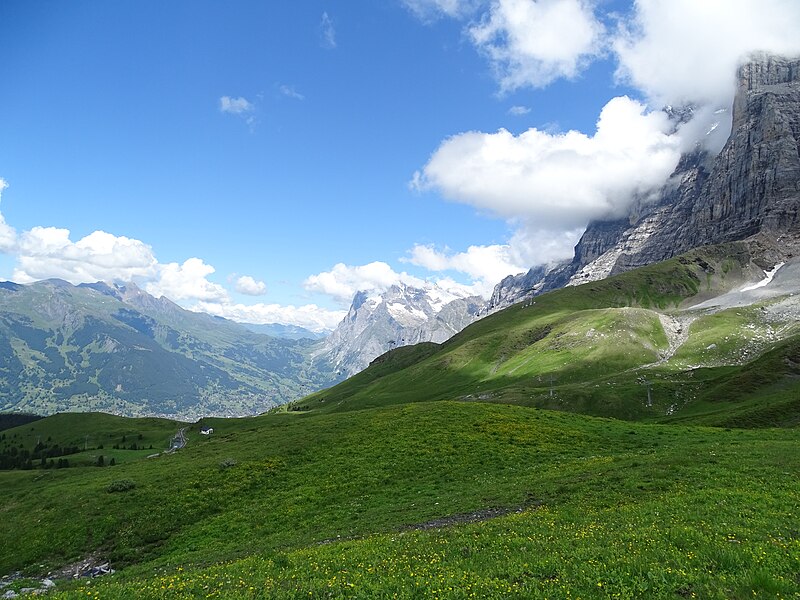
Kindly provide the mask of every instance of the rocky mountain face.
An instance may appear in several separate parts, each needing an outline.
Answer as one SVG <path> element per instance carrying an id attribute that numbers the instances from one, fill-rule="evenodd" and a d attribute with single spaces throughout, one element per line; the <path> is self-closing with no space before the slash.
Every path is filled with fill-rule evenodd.
<path id="1" fill-rule="evenodd" d="M 316 344 L 310 340 L 279 339 L 253 333 L 241 325 L 209 315 L 184 310 L 166 298 L 155 298 L 132 284 L 122 286 L 99 283 L 74 286 L 61 280 L 47 280 L 28 285 L 0 282 L 0 411 L 23 411 L 46 414 L 62 411 L 94 410 L 134 416 L 155 415 L 191 419 L 206 415 L 230 416 L 258 413 L 335 382 L 331 367 L 322 360 L 310 360 Z"/>
<path id="2" fill-rule="evenodd" d="M 372 360 L 394 348 L 421 342 L 443 342 L 475 320 L 479 315 L 485 302 L 479 296 L 465 297 L 432 285 L 422 289 L 399 283 L 382 293 L 360 292 L 356 294 L 348 313 L 336 329 L 326 340 L 318 355 L 333 365 L 337 376 L 350 376 L 366 368 Z"/>
<path id="3" fill-rule="evenodd" d="M 537 266 L 532 268 L 526 273 L 507 276 L 496 285 L 490 298 L 486 304 L 482 312 L 488 314 L 529 298 L 539 293 L 544 283 L 544 278 L 548 271 L 545 266 Z"/>
<path id="4" fill-rule="evenodd" d="M 576 247 L 573 260 L 548 271 L 539 278 L 536 270 L 499 284 L 492 299 L 492 309 L 500 308 L 531 296 L 567 285 L 576 285 L 664 260 L 698 246 L 741 240 L 750 240 L 765 264 L 774 263 L 800 252 L 800 59 L 757 54 L 739 69 L 731 135 L 719 155 L 711 156 L 700 148 L 682 157 L 674 173 L 658 193 L 634 203 L 627 218 L 592 222 Z"/>

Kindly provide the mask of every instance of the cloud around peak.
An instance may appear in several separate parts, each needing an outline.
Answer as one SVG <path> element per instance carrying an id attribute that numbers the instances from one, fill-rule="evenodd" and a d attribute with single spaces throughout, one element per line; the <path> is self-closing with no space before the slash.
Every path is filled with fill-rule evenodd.
<path id="1" fill-rule="evenodd" d="M 609 100 L 599 115 L 594 134 L 579 132 L 553 133 L 534 127 L 516 136 L 504 128 L 495 132 L 465 131 L 444 139 L 422 168 L 414 174 L 410 186 L 420 191 L 436 191 L 447 199 L 469 205 L 507 221 L 516 228 L 515 238 L 535 238 L 544 243 L 528 257 L 530 264 L 544 264 L 564 251 L 564 242 L 591 220 L 624 215 L 633 201 L 645 198 L 668 180 L 681 154 L 700 145 L 715 155 L 729 136 L 736 67 L 755 51 L 800 56 L 800 4 L 795 0 L 634 0 L 626 13 L 602 13 L 603 4 L 589 0 L 487 0 L 466 5 L 455 1 L 444 5 L 437 0 L 417 0 L 415 4 L 438 10 L 438 14 L 468 21 L 464 29 L 466 36 L 487 59 L 501 95 L 529 87 L 544 87 L 558 79 L 574 79 L 598 57 L 616 61 L 616 81 L 632 86 L 641 92 L 641 100 L 622 96 Z M 451 265 L 462 264 L 474 249 L 446 255 L 415 247 L 411 260 L 437 264 L 446 258 Z M 671 122 L 661 109 L 666 105 L 694 107 L 689 122 Z M 507 114 L 534 119 L 535 113 L 515 104 Z"/>
<path id="2" fill-rule="evenodd" d="M 354 266 L 338 263 L 329 271 L 319 273 L 308 277 L 303 284 L 306 289 L 313 292 L 318 292 L 330 296 L 343 305 L 348 305 L 357 291 L 372 291 L 383 292 L 393 285 L 403 283 L 414 286 L 423 286 L 425 281 L 403 272 L 399 273 L 393 270 L 387 263 L 380 261 L 375 261 L 367 264 Z"/>
<path id="3" fill-rule="evenodd" d="M 632 15 L 621 23 L 611 42 L 618 64 L 617 77 L 643 91 L 654 105 L 708 104 L 727 109 L 733 101 L 736 68 L 754 52 L 766 52 L 787 55 L 800 55 L 800 4 L 795 0 L 698 0 L 636 0 Z"/>
<path id="4" fill-rule="evenodd" d="M 679 140 L 669 134 L 673 126 L 664 112 L 649 112 L 643 104 L 626 97 L 617 97 L 608 102 L 601 112 L 594 136 L 575 131 L 554 134 L 532 128 L 516 136 L 503 128 L 495 133 L 469 132 L 453 136 L 442 143 L 421 171 L 415 174 L 412 185 L 419 190 L 436 189 L 449 199 L 468 204 L 507 219 L 524 219 L 545 227 L 575 228 L 586 224 L 590 219 L 619 215 L 627 206 L 628 199 L 664 182 L 677 164 L 680 154 Z"/>

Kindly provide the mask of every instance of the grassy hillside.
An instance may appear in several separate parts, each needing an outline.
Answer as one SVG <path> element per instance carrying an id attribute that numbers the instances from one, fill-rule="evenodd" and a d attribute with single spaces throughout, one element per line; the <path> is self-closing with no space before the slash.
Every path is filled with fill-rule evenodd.
<path id="1" fill-rule="evenodd" d="M 677 258 L 603 280 L 548 293 L 478 321 L 439 347 L 428 345 L 391 352 L 356 377 L 291 404 L 287 410 L 337 412 L 413 402 L 449 400 L 511 403 L 634 420 L 664 420 L 683 413 L 696 414 L 710 401 L 720 410 L 704 417 L 706 424 L 793 425 L 800 415 L 793 406 L 773 410 L 773 418 L 733 418 L 724 414 L 729 410 L 742 410 L 741 402 L 771 396 L 770 404 L 784 404 L 768 390 L 775 388 L 787 397 L 800 395 L 800 381 L 780 347 L 800 341 L 800 328 L 790 316 L 781 323 L 769 320 L 761 305 L 695 314 L 681 309 L 732 289 L 756 273 L 744 243 L 698 249 Z M 680 343 L 668 337 L 662 321 L 683 322 L 688 331 Z M 767 371 L 766 363 L 751 363 L 774 348 L 777 354 Z"/>
<path id="2" fill-rule="evenodd" d="M 65 458 L 71 467 L 97 464 L 101 456 L 103 464 L 113 461 L 117 464 L 132 461 L 169 448 L 171 439 L 179 429 L 188 425 L 177 421 L 152 418 L 133 419 L 98 413 L 65 413 L 42 419 L 0 433 L 0 457 L 25 453 L 32 458 L 28 468 L 40 467 L 43 455 L 56 466 L 59 458 Z M 0 468 L 4 464 L 0 459 Z"/>
<path id="3" fill-rule="evenodd" d="M 695 427 L 638 424 L 496 404 L 439 402 L 330 414 L 280 414 L 237 420 L 210 420 L 216 432 L 208 438 L 189 430 L 189 446 L 173 454 L 106 467 L 0 472 L 3 497 L 0 536 L 0 570 L 46 571 L 91 555 L 124 569 L 108 581 L 68 585 L 63 597 L 144 598 L 215 596 L 265 598 L 307 596 L 392 597 L 575 597 L 736 598 L 792 596 L 800 567 L 798 506 L 800 463 L 797 430 L 726 431 Z M 89 415 L 84 422 L 103 438 L 104 417 Z"/>
<path id="4" fill-rule="evenodd" d="M 110 561 L 119 574 L 90 582 L 60 582 L 55 598 L 326 598 L 800 598 L 800 429 L 800 340 L 796 323 L 768 304 L 688 314 L 677 309 L 740 284 L 751 268 L 747 254 L 711 248 L 614 278 L 548 294 L 483 319 L 445 343 L 402 348 L 379 357 L 367 370 L 335 387 L 258 418 L 204 420 L 191 425 L 165 420 L 130 420 L 99 414 L 54 416 L 0 432 L 0 449 L 85 444 L 66 468 L 39 466 L 0 472 L 0 574 L 18 570 L 40 575 L 82 561 Z M 180 429 L 189 443 L 179 451 L 151 457 Z M 124 448 L 133 438 L 148 450 Z M 200 435 L 201 427 L 214 427 L 212 436 Z"/>
<path id="5" fill-rule="evenodd" d="M 208 413 L 226 416 L 258 413 L 334 382 L 331 368 L 321 360 L 310 361 L 313 341 L 277 339 L 254 333 L 235 323 L 182 309 L 165 298 L 155 298 L 132 286 L 118 287 L 101 283 L 75 286 L 62 281 L 48 280 L 25 286 L 9 283 L 0 284 L 0 409 L 50 414 L 71 410 L 112 412 L 117 414 L 198 417 Z"/>

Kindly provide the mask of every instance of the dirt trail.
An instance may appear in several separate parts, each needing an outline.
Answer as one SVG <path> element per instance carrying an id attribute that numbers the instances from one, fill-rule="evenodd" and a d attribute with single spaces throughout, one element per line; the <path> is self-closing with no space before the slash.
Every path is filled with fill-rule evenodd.
<path id="1" fill-rule="evenodd" d="M 482 522 L 512 514 L 520 514 L 528 510 L 534 510 L 543 505 L 538 501 L 530 501 L 526 505 L 509 508 L 486 508 L 467 513 L 461 513 L 445 516 L 424 522 L 401 526 L 394 531 L 401 534 L 408 531 L 419 531 L 444 528 Z M 344 537 L 340 536 L 319 541 L 317 545 L 325 545 L 338 542 L 364 539 L 364 536 L 350 536 Z"/>

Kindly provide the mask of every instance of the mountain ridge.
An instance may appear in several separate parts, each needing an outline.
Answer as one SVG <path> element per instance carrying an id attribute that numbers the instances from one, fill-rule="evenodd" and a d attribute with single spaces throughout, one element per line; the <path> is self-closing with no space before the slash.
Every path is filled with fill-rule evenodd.
<path id="1" fill-rule="evenodd" d="M 290 409 L 339 412 L 413 402 L 454 401 L 510 403 L 632 420 L 659 420 L 679 418 L 716 407 L 718 421 L 707 424 L 721 424 L 731 410 L 742 410 L 751 403 L 755 415 L 768 405 L 785 409 L 784 422 L 800 418 L 800 407 L 797 403 L 798 383 L 791 362 L 800 339 L 800 301 L 800 260 L 794 259 L 767 275 L 754 261 L 750 243 L 740 242 L 699 248 L 669 260 L 581 285 L 562 288 L 514 305 L 479 320 L 440 345 L 420 345 L 387 353 L 365 370 L 346 381 L 291 404 Z M 726 388 L 728 395 L 719 398 L 715 390 Z M 745 411 L 739 419 L 755 419 Z M 725 420 L 726 426 L 744 421 Z M 733 381 L 749 382 L 735 387 Z"/>
<path id="2" fill-rule="evenodd" d="M 755 259 L 765 269 L 800 252 L 800 155 L 797 149 L 800 145 L 800 59 L 756 53 L 738 69 L 738 84 L 733 106 L 733 126 L 730 136 L 719 154 L 713 156 L 700 146 L 682 156 L 673 174 L 656 194 L 635 201 L 625 217 L 592 221 L 576 246 L 573 259 L 539 275 L 538 267 L 515 277 L 495 288 L 491 311 L 566 285 L 576 285 L 665 260 L 699 246 L 749 239 L 754 245 Z"/>
<path id="3" fill-rule="evenodd" d="M 0 406 L 2 410 L 31 411 L 47 414 L 65 410 L 102 410 L 116 414 L 197 417 L 211 414 L 233 416 L 261 412 L 335 381 L 323 360 L 311 360 L 314 341 L 279 339 L 252 332 L 240 324 L 184 309 L 165 297 L 155 298 L 132 284 L 120 285 L 100 282 L 75 286 L 61 280 L 46 280 L 26 285 L 0 285 Z"/>
<path id="4" fill-rule="evenodd" d="M 479 317 L 483 302 L 480 297 L 443 289 L 435 284 L 420 288 L 399 282 L 381 293 L 361 291 L 356 294 L 346 316 L 325 341 L 317 355 L 325 358 L 333 365 L 337 374 L 353 375 L 365 368 L 375 359 L 389 350 L 402 346 L 424 342 L 443 342 Z"/>

